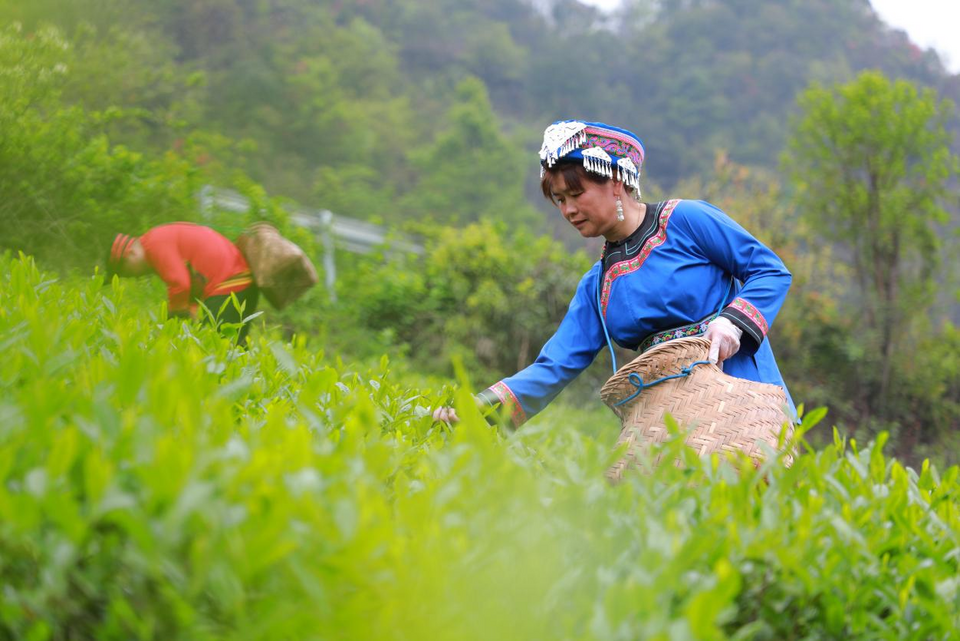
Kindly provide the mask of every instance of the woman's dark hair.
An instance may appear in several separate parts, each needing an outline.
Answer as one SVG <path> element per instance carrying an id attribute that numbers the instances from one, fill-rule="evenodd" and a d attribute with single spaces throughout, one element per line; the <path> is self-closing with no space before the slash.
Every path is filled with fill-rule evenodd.
<path id="1" fill-rule="evenodd" d="M 552 189 L 553 181 L 557 175 L 562 176 L 565 183 L 569 190 L 576 192 L 583 191 L 583 180 L 597 184 L 603 184 L 610 180 L 608 177 L 586 171 L 579 161 L 560 161 L 552 167 L 545 170 L 541 180 L 541 189 L 544 197 L 556 205 L 557 204 L 553 197 Z"/>

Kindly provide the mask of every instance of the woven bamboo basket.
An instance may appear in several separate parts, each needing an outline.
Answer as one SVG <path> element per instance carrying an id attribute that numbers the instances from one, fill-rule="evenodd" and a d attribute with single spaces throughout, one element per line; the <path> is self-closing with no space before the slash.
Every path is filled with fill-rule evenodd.
<path id="1" fill-rule="evenodd" d="M 782 387 L 731 377 L 714 364 L 691 364 L 708 360 L 709 341 L 700 337 L 677 339 L 655 346 L 619 370 L 601 388 L 601 398 L 621 419 L 622 427 L 617 446 L 627 445 L 625 455 L 608 470 L 607 477 L 614 482 L 620 481 L 626 468 L 635 465 L 649 446 L 663 442 L 670 436 L 664 418 L 667 413 L 686 431 L 685 443 L 704 457 L 714 453 L 742 451 L 758 466 L 765 454 L 762 442 L 776 452 L 782 430 L 786 424 L 786 440 L 793 435 L 793 427 L 787 415 L 787 398 Z M 636 374 L 645 386 L 667 376 L 682 375 L 643 389 L 634 399 L 616 405 L 637 391 L 636 378 L 631 383 L 631 374 Z M 788 453 L 782 459 L 789 467 L 793 457 Z"/>

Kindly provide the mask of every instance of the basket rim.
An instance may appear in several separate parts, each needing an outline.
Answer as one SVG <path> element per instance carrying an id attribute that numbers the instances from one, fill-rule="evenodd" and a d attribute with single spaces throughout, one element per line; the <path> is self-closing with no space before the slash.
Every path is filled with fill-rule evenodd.
<path id="1" fill-rule="evenodd" d="M 629 383 L 629 376 L 638 371 L 647 364 L 651 357 L 656 357 L 661 351 L 672 350 L 684 346 L 697 346 L 709 350 L 710 341 L 698 336 L 696 337 L 686 337 L 674 339 L 654 346 L 641 354 L 620 368 L 605 382 L 600 391 L 601 398 L 606 401 L 608 395 L 618 388 L 626 384 L 633 385 Z M 709 370 L 715 370 L 713 374 L 724 373 L 716 364 L 711 363 L 702 367 Z M 679 372 L 669 372 L 669 374 L 675 374 Z"/>

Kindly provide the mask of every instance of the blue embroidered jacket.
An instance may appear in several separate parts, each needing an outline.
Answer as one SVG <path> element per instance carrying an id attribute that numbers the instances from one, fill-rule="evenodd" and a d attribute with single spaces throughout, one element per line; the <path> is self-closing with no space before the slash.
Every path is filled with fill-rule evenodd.
<path id="1" fill-rule="evenodd" d="M 721 210 L 703 201 L 673 200 L 647 210 L 654 218 L 634 244 L 623 249 L 623 259 L 613 264 L 601 276 L 603 261 L 598 261 L 582 278 L 567 312 L 555 334 L 546 342 L 534 364 L 490 387 L 480 396 L 490 398 L 491 393 L 510 409 L 516 427 L 546 407 L 581 371 L 588 367 L 606 343 L 601 315 L 612 340 L 622 347 L 641 351 L 672 338 L 700 335 L 718 312 L 743 330 L 739 352 L 722 363 L 724 372 L 739 378 L 785 386 L 766 335 L 787 294 L 792 276 L 779 258 Z"/>

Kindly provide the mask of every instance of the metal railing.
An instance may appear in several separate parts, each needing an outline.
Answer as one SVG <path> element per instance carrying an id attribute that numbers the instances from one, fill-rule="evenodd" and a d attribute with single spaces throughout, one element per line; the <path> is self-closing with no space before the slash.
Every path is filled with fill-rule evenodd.
<path id="1" fill-rule="evenodd" d="M 366 254 L 385 247 L 388 251 L 419 254 L 423 254 L 423 248 L 410 240 L 390 234 L 384 228 L 364 221 L 336 215 L 328 210 L 315 210 L 298 207 L 289 212 L 294 223 L 312 231 L 324 247 L 323 265 L 325 273 L 325 283 L 332 301 L 336 300 L 335 285 L 336 279 L 335 250 L 339 248 L 354 253 Z M 250 201 L 236 191 L 206 185 L 199 191 L 200 211 L 206 217 L 215 209 L 246 214 L 250 208 Z"/>

